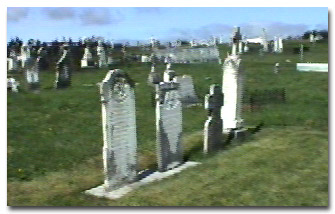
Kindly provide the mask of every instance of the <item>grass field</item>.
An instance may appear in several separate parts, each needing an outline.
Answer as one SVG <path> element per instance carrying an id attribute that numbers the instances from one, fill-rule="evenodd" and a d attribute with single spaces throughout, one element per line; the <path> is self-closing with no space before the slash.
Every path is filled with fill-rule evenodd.
<path id="1" fill-rule="evenodd" d="M 103 183 L 101 151 L 102 145 L 101 110 L 100 99 L 96 83 L 103 79 L 108 69 L 85 70 L 74 72 L 72 85 L 69 89 L 61 90 L 53 89 L 54 72 L 41 72 L 41 91 L 38 95 L 25 90 L 23 74 L 15 74 L 23 86 L 23 92 L 7 94 L 8 108 L 8 147 L 7 151 L 8 165 L 8 205 L 17 206 L 180 206 L 328 206 L 328 73 L 299 72 L 295 71 L 295 63 L 299 61 L 299 56 L 291 51 L 293 47 L 299 47 L 299 42 L 288 42 L 284 44 L 285 52 L 281 54 L 267 54 L 263 57 L 259 56 L 257 51 L 242 55 L 245 77 L 245 98 L 243 116 L 248 127 L 264 123 L 263 129 L 248 139 L 243 145 L 231 146 L 224 151 L 205 157 L 201 154 L 202 144 L 202 130 L 207 114 L 202 105 L 183 110 L 184 144 L 186 148 L 186 155 L 192 160 L 203 162 L 200 166 L 188 170 L 173 177 L 139 189 L 118 201 L 111 201 L 83 195 L 82 191 Z M 155 117 L 152 99 L 153 88 L 146 84 L 151 64 L 134 63 L 120 68 L 127 71 L 137 84 L 135 89 L 136 99 L 140 169 L 155 168 Z M 209 88 L 210 84 L 222 82 L 222 74 L 221 65 L 213 63 L 201 64 L 175 64 L 174 69 L 178 75 L 188 74 L 192 75 L 198 96 L 202 101 Z M 286 102 L 277 102 L 275 97 L 251 108 L 248 98 L 253 93 L 285 87 L 286 95 Z M 328 62 L 328 44 L 321 43 L 307 51 L 304 58 L 308 62 Z M 276 62 L 280 63 L 280 74 L 274 74 L 273 67 Z M 222 59 L 229 48 L 221 45 L 220 49 Z M 157 70 L 164 71 L 164 65 L 159 65 Z"/>

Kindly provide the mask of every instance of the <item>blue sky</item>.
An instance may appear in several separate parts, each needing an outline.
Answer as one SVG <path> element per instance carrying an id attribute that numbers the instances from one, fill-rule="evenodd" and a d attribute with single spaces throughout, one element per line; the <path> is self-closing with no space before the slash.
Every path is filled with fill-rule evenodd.
<path id="1" fill-rule="evenodd" d="M 146 41 L 152 36 L 162 41 L 177 39 L 207 39 L 212 35 L 218 36 L 223 34 L 223 38 L 228 39 L 234 26 L 240 26 L 242 34 L 250 38 L 255 37 L 260 35 L 262 26 L 267 29 L 269 37 L 276 36 L 280 36 L 297 35 L 311 29 L 328 29 L 328 7 L 322 7 L 244 7 L 136 7 L 102 7 L 98 8 L 88 7 L 73 7 L 69 8 L 59 7 L 7 7 L 7 42 L 11 38 L 17 36 L 26 41 L 31 38 L 43 41 L 51 41 L 56 38 L 60 39 L 64 36 L 71 37 L 76 41 L 78 38 L 92 35 L 101 36 L 109 40 L 115 40 Z"/>

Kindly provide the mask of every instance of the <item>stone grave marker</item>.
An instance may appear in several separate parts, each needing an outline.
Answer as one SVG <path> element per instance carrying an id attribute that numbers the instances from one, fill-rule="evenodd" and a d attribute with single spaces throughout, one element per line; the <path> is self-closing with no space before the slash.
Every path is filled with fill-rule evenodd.
<path id="1" fill-rule="evenodd" d="M 95 62 L 94 62 L 92 54 L 89 49 L 89 47 L 86 47 L 84 50 L 84 54 L 82 59 L 81 62 L 81 68 L 91 68 L 95 66 Z"/>
<path id="2" fill-rule="evenodd" d="M 223 120 L 223 132 L 230 132 L 231 130 L 238 129 L 242 128 L 243 121 L 241 117 L 242 103 L 242 99 L 243 79 L 242 72 L 240 68 L 240 64 L 241 60 L 238 55 L 229 55 L 225 60 L 223 67 L 223 76 L 222 91 L 224 95 L 224 99 L 222 111 L 221 116 Z"/>
<path id="3" fill-rule="evenodd" d="M 223 104 L 223 95 L 221 87 L 218 85 L 214 84 L 210 86 L 210 94 L 205 95 L 205 108 L 208 112 L 208 118 L 205 123 L 204 130 L 204 153 L 208 153 L 217 151 L 218 149 L 222 148 L 223 144 L 223 136 L 222 132 L 223 128 L 223 122 L 221 118 L 221 108 Z"/>
<path id="4" fill-rule="evenodd" d="M 242 35 L 240 33 L 240 27 L 234 27 L 232 37 L 232 55 L 237 55 L 239 51 L 239 45 L 241 38 L 242 40 Z"/>
<path id="5" fill-rule="evenodd" d="M 188 75 L 185 75 L 181 76 L 175 76 L 173 79 L 173 81 L 179 83 L 179 87 L 178 90 L 180 97 L 180 101 L 182 102 L 183 106 L 187 106 L 199 103 L 199 100 L 195 92 L 193 81 L 192 77 Z"/>
<path id="6" fill-rule="evenodd" d="M 39 76 L 40 60 L 40 56 L 36 57 L 38 58 L 33 57 L 28 59 L 25 64 L 25 68 L 26 80 L 30 89 L 38 89 L 39 87 Z"/>
<path id="7" fill-rule="evenodd" d="M 304 60 L 304 46 L 302 43 L 300 46 L 299 52 L 300 62 L 303 62 Z"/>
<path id="8" fill-rule="evenodd" d="M 182 127 L 182 108 L 181 103 L 179 99 L 178 86 L 180 84 L 173 82 L 161 82 L 158 86 L 156 97 L 156 119 L 157 141 L 157 149 L 158 167 L 159 171 L 166 171 L 176 167 L 183 163 L 183 152 L 181 143 Z"/>
<path id="9" fill-rule="evenodd" d="M 31 57 L 31 53 L 30 48 L 27 44 L 25 44 L 21 46 L 21 65 L 23 69 L 25 66 L 26 61 Z"/>
<path id="10" fill-rule="evenodd" d="M 102 41 L 98 41 L 97 51 L 98 61 L 98 66 L 99 68 L 106 67 L 107 65 L 107 59 L 105 49 L 102 43 Z"/>
<path id="11" fill-rule="evenodd" d="M 70 52 L 67 47 L 64 47 L 62 56 L 61 57 L 59 61 L 57 62 L 56 67 L 56 83 L 55 81 L 56 87 L 57 89 L 66 88 L 70 86 L 71 84 L 71 78 L 72 74 L 71 67 L 71 61 L 69 53 L 71 53 Z"/>
<path id="12" fill-rule="evenodd" d="M 102 115 L 103 137 L 104 141 L 103 150 L 104 171 L 105 177 L 104 188 L 108 191 L 115 189 L 132 182 L 136 180 L 137 171 L 137 146 L 136 123 L 136 116 L 134 86 L 132 81 L 125 72 L 119 69 L 115 69 L 108 72 L 105 78 L 100 85 L 100 90 L 102 106 Z"/>
<path id="13" fill-rule="evenodd" d="M 262 30 L 263 34 L 262 32 L 262 40 L 263 50 L 264 52 L 268 52 L 269 48 L 268 50 L 268 46 L 267 35 L 266 30 L 264 27 Z"/>
<path id="14" fill-rule="evenodd" d="M 9 78 L 7 78 L 7 90 L 11 92 L 18 92 L 18 88 L 20 85 L 20 83 L 19 82 L 14 79 L 16 78 L 11 77 Z"/>

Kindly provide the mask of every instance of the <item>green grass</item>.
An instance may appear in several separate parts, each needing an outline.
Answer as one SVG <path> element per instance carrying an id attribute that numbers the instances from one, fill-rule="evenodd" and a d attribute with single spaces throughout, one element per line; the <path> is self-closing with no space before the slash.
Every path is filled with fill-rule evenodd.
<path id="1" fill-rule="evenodd" d="M 328 170 L 327 166 L 328 160 L 328 151 L 327 132 L 297 127 L 288 127 L 280 129 L 270 128 L 262 130 L 253 139 L 249 139 L 245 144 L 238 146 L 232 146 L 228 149 L 215 155 L 202 159 L 202 164 L 169 178 L 140 188 L 118 200 L 106 200 L 84 195 L 82 191 L 100 184 L 103 178 L 99 164 L 101 157 L 91 158 L 70 171 L 64 170 L 48 174 L 44 177 L 37 178 L 32 181 L 24 182 L 15 181 L 9 183 L 8 201 L 10 205 L 25 206 L 153 206 L 328 206 Z"/>
<path id="2" fill-rule="evenodd" d="M 204 162 L 201 166 L 186 171 L 172 178 L 139 189 L 125 198 L 115 202 L 82 195 L 82 191 L 103 183 L 101 152 L 102 145 L 101 108 L 98 88 L 95 84 L 103 79 L 109 69 L 94 69 L 74 72 L 72 85 L 69 89 L 59 90 L 53 89 L 54 72 L 45 72 L 41 74 L 41 91 L 38 95 L 27 91 L 23 75 L 19 73 L 15 74 L 23 86 L 22 92 L 8 94 L 7 134 L 8 138 L 8 205 L 69 206 L 133 206 L 193 206 L 312 206 L 327 205 L 328 197 L 327 179 L 328 173 L 327 169 L 328 105 L 328 73 L 296 72 L 295 63 L 299 61 L 299 56 L 291 51 L 293 47 L 299 47 L 299 42 L 284 44 L 285 54 L 267 54 L 261 58 L 257 52 L 242 55 L 245 74 L 245 89 L 243 115 L 247 126 L 255 126 L 263 122 L 265 130 L 257 134 L 242 146 L 232 147 L 213 156 L 203 157 L 201 153 L 202 145 L 202 130 L 207 114 L 202 105 L 183 110 L 183 122 L 185 154 L 189 159 Z M 120 68 L 127 71 L 137 84 L 135 90 L 136 94 L 137 124 L 140 168 L 154 168 L 156 164 L 155 157 L 155 111 L 152 101 L 153 88 L 147 85 L 147 79 L 151 64 L 134 63 Z M 193 77 L 197 94 L 202 101 L 209 90 L 209 84 L 222 83 L 222 71 L 220 65 L 213 63 L 179 64 L 173 66 L 178 75 L 189 74 Z M 248 100 L 249 95 L 256 90 L 264 90 L 285 87 L 287 100 L 283 103 L 270 101 L 259 105 L 251 112 Z M 318 44 L 306 53 L 306 60 L 313 62 L 328 62 L 328 44 Z M 280 74 L 274 74 L 272 68 L 276 62 L 280 62 Z M 226 56 L 227 46 L 220 46 L 221 56 Z M 165 65 L 158 65 L 158 70 L 163 71 Z"/>

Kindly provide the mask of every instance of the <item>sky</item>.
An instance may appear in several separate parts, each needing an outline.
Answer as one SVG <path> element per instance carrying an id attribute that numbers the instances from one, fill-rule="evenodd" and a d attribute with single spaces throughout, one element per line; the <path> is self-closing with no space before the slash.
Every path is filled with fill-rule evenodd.
<path id="1" fill-rule="evenodd" d="M 25 41 L 29 39 L 38 39 L 42 41 L 51 41 L 57 38 L 60 40 L 64 37 L 68 38 L 70 37 L 75 41 L 82 37 L 99 36 L 103 37 L 107 40 L 121 41 L 126 40 L 131 42 L 140 41 L 149 41 L 151 36 L 159 40 L 164 41 L 179 39 L 208 39 L 212 36 L 222 36 L 226 42 L 229 40 L 234 26 L 240 26 L 242 35 L 248 38 L 260 37 L 262 28 L 266 28 L 269 37 L 278 36 L 300 35 L 305 31 L 314 29 L 321 30 L 328 29 L 328 7 L 7 7 L 7 41 L 17 36 Z"/>

